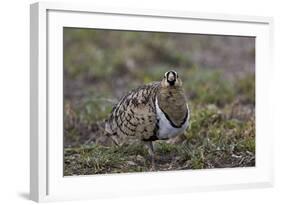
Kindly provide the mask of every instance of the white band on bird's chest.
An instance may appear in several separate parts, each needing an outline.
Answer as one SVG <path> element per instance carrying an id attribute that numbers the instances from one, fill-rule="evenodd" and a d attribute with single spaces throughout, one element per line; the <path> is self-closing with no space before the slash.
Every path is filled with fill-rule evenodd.
<path id="1" fill-rule="evenodd" d="M 160 108 L 158 103 L 158 99 L 156 97 L 156 101 L 155 103 L 156 107 L 156 111 L 157 115 L 159 129 L 157 134 L 159 139 L 168 139 L 174 137 L 183 133 L 188 126 L 188 117 L 186 120 L 184 124 L 179 128 L 173 127 L 171 123 L 166 117 L 165 115 Z"/>

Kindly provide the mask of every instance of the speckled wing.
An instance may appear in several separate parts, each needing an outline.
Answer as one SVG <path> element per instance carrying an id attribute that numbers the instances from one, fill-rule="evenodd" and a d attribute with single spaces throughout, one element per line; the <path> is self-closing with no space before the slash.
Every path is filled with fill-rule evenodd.
<path id="1" fill-rule="evenodd" d="M 153 83 L 140 87 L 130 92 L 120 100 L 118 104 L 113 108 L 111 115 L 107 123 L 106 128 L 107 132 L 111 133 L 111 134 L 116 136 L 118 140 L 123 142 L 132 138 L 137 139 L 143 140 L 148 139 L 156 135 L 157 129 L 157 121 L 155 103 L 156 94 L 159 87 L 159 83 Z"/>

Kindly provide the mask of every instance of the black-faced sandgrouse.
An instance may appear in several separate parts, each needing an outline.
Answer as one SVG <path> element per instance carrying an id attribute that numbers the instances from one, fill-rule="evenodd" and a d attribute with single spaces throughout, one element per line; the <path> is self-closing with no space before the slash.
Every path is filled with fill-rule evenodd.
<path id="1" fill-rule="evenodd" d="M 152 159 L 152 169 L 155 169 L 155 159 L 154 154 L 153 141 L 158 140 L 166 140 L 181 134 L 186 130 L 189 124 L 189 118 L 190 114 L 183 88 L 182 87 L 182 82 L 177 73 L 178 72 L 172 70 L 165 73 L 164 78 L 159 82 L 152 83 L 136 88 L 123 97 L 113 108 L 109 118 L 106 123 L 105 128 L 106 132 L 110 135 L 115 143 L 119 145 L 130 141 L 130 139 L 138 139 L 144 142 L 147 146 Z"/>

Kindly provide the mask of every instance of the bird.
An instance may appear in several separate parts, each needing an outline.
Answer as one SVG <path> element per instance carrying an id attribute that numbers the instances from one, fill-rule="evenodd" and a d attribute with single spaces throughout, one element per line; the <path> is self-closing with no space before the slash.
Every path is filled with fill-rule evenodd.
<path id="1" fill-rule="evenodd" d="M 189 125 L 190 113 L 182 82 L 178 74 L 175 70 L 170 70 L 165 73 L 162 80 L 143 85 L 132 90 L 122 97 L 118 103 L 113 106 L 112 110 L 105 124 L 105 130 L 107 134 L 109 134 L 116 145 L 121 145 L 130 141 L 131 140 L 139 140 L 145 144 L 148 148 L 148 152 L 151 158 L 151 169 L 155 171 L 155 164 L 154 141 L 159 140 L 167 140 L 177 136 L 185 132 Z"/>

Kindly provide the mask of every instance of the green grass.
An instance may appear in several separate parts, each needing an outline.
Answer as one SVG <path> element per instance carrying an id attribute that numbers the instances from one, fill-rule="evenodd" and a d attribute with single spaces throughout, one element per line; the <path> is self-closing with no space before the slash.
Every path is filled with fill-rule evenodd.
<path id="1" fill-rule="evenodd" d="M 91 146 L 85 146 L 78 148 L 66 148 L 64 152 L 65 152 L 65 158 L 64 163 L 65 167 L 64 172 L 65 175 L 78 175 L 108 173 L 133 172 L 142 171 L 148 171 L 148 162 L 144 159 L 147 155 L 147 151 L 138 145 L 134 145 L 118 147 L 114 146 L 110 147 L 106 147 L 97 145 L 93 145 Z"/>
<path id="2" fill-rule="evenodd" d="M 159 141 L 155 143 L 155 149 L 157 170 L 170 170 L 233 167 L 250 166 L 255 166 L 255 127 L 254 120 L 250 118 L 245 122 L 230 116 L 228 108 L 221 109 L 213 105 L 201 107 L 191 105 L 192 111 L 190 127 L 182 138 L 180 143 L 171 143 L 164 141 Z M 115 146 L 106 146 L 95 144 L 85 145 L 65 149 L 65 164 L 64 175 L 76 175 L 110 173 L 149 171 L 151 166 L 150 158 L 146 147 L 141 143 L 135 143 L 119 147 Z"/>

